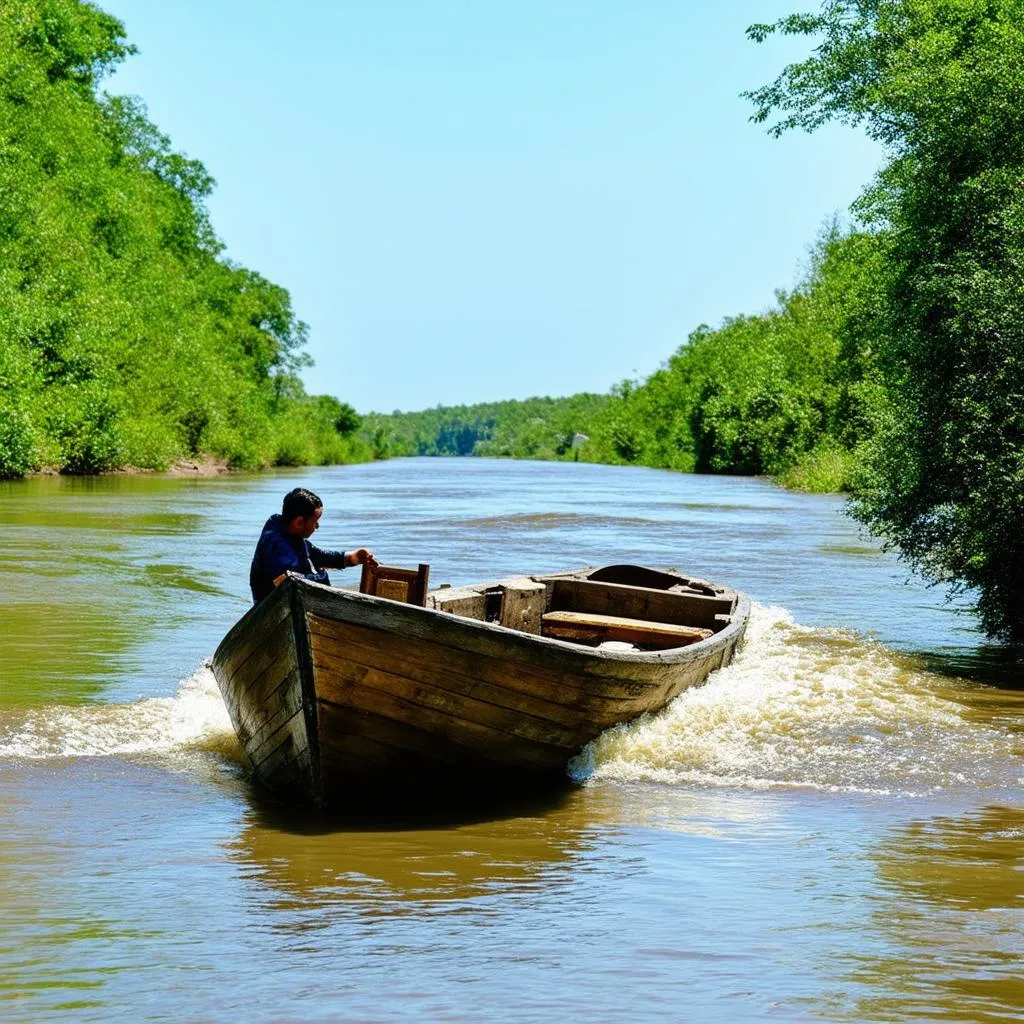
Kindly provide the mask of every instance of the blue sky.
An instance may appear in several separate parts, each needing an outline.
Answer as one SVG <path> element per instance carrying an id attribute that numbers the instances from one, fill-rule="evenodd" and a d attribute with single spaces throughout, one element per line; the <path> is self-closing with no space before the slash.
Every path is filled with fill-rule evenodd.
<path id="1" fill-rule="evenodd" d="M 308 390 L 335 395 L 363 412 L 608 389 L 620 379 L 646 376 L 668 357 L 696 325 L 768 307 L 776 289 L 792 286 L 824 221 L 846 209 L 880 164 L 881 152 L 860 133 L 836 127 L 772 141 L 753 123 L 740 91 L 763 84 L 806 49 L 806 41 L 747 42 L 743 28 L 814 4 L 768 0 L 727 0 L 720 4 L 654 0 L 503 0 L 294 0 L 283 2 L 100 0 L 100 6 L 122 19 L 139 52 L 107 84 L 108 91 L 138 94 L 178 149 L 202 160 L 218 181 L 210 213 L 230 257 L 290 289 L 298 314 L 310 324 Z"/>

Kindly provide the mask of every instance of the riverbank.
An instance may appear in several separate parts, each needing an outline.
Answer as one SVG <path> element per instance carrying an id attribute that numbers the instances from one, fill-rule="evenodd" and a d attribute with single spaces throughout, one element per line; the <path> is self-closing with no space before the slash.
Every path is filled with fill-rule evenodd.
<path id="1" fill-rule="evenodd" d="M 236 474 L 257 473 L 279 468 L 321 468 L 325 465 L 351 465 L 373 461 L 372 456 L 366 453 L 364 458 L 350 458 L 339 462 L 314 464 L 280 463 L 258 466 L 235 466 L 226 458 L 210 454 L 203 454 L 188 458 L 177 459 L 162 467 L 150 467 L 131 465 L 118 466 L 91 471 L 70 471 L 52 466 L 28 471 L 22 474 L 9 476 L 5 479 L 26 479 L 52 477 L 83 477 L 138 476 L 212 479 Z"/>

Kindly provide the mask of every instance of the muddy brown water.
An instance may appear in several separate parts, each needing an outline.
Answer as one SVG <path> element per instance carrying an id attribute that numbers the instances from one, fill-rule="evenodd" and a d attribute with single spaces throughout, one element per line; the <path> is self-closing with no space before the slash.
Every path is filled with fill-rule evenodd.
<path id="1" fill-rule="evenodd" d="M 1024 1017 L 1024 673 L 937 592 L 923 587 L 841 515 L 840 498 L 789 494 L 762 480 L 678 475 L 641 469 L 479 460 L 404 460 L 379 464 L 205 480 L 142 477 L 35 480 L 0 484 L 0 1016 L 4 1021 L 289 1021 L 1018 1020 Z M 745 589 L 756 602 L 747 643 L 734 664 L 654 717 L 609 731 L 574 760 L 565 790 L 461 807 L 438 805 L 325 820 L 279 805 L 250 784 L 206 659 L 247 604 L 246 566 L 262 521 L 297 483 L 317 489 L 327 506 L 318 541 L 343 547 L 369 542 L 388 563 L 430 562 L 435 585 L 628 560 L 683 569 Z"/>

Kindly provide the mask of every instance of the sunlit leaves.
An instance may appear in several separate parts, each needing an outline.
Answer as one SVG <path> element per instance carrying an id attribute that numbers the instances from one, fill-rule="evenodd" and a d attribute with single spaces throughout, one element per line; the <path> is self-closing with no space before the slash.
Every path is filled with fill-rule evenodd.
<path id="1" fill-rule="evenodd" d="M 1024 643 L 1024 304 L 1024 2 L 1020 0 L 835 0 L 824 6 L 819 21 L 805 28 L 819 42 L 810 59 L 786 68 L 773 84 L 751 93 L 757 121 L 776 117 L 773 133 L 792 127 L 813 128 L 831 117 L 860 124 L 889 147 L 892 159 L 858 204 L 858 212 L 879 229 L 883 258 L 876 272 L 880 301 L 872 325 L 885 394 L 876 404 L 877 432 L 868 442 L 855 513 L 933 581 L 976 591 L 982 623 L 991 634 Z M 757 25 L 751 37 L 765 39 L 771 31 Z"/>
<path id="2" fill-rule="evenodd" d="M 302 351 L 308 329 L 294 314 L 288 292 L 254 272 L 225 261 L 204 207 L 214 181 L 200 162 L 175 151 L 136 99 L 101 95 L 96 83 L 130 51 L 119 22 L 81 0 L 5 0 L 0 11 L 0 386 L 0 475 L 15 475 L 44 466 L 87 473 L 124 464 L 160 467 L 181 456 L 210 451 L 244 467 L 264 465 L 280 459 L 318 461 L 355 454 L 359 445 L 333 425 L 342 413 L 306 397 L 294 372 L 309 361 Z"/>

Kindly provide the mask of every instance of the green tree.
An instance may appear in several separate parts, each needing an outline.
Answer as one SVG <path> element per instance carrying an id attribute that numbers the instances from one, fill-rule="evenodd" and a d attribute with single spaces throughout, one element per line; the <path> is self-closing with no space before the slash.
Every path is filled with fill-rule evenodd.
<path id="1" fill-rule="evenodd" d="M 177 457 L 208 451 L 240 466 L 369 457 L 369 449 L 355 438 L 351 409 L 309 399 L 295 373 L 309 361 L 302 351 L 308 330 L 294 312 L 287 292 L 255 272 L 225 260 L 204 206 L 214 181 L 200 162 L 176 152 L 136 99 L 105 95 L 99 87 L 105 75 L 133 51 L 118 21 L 83 0 L 4 0 L 0 7 L 0 476 L 19 475 L 46 465 L 71 472 L 92 472 L 128 464 L 159 468 Z"/>
<path id="2" fill-rule="evenodd" d="M 929 578 L 954 590 L 976 589 L 981 622 L 989 634 L 1024 644 L 1024 250 L 1024 5 L 1018 0 L 829 0 L 816 15 L 796 15 L 747 30 L 758 41 L 776 32 L 814 36 L 818 43 L 807 60 L 788 66 L 774 82 L 751 93 L 758 122 L 776 119 L 769 129 L 775 135 L 793 127 L 811 130 L 832 119 L 860 125 L 888 148 L 891 160 L 857 205 L 860 215 L 877 231 L 883 245 L 881 307 L 874 323 L 885 390 L 876 410 L 880 430 L 867 449 L 867 470 L 857 493 L 853 512 Z"/>

